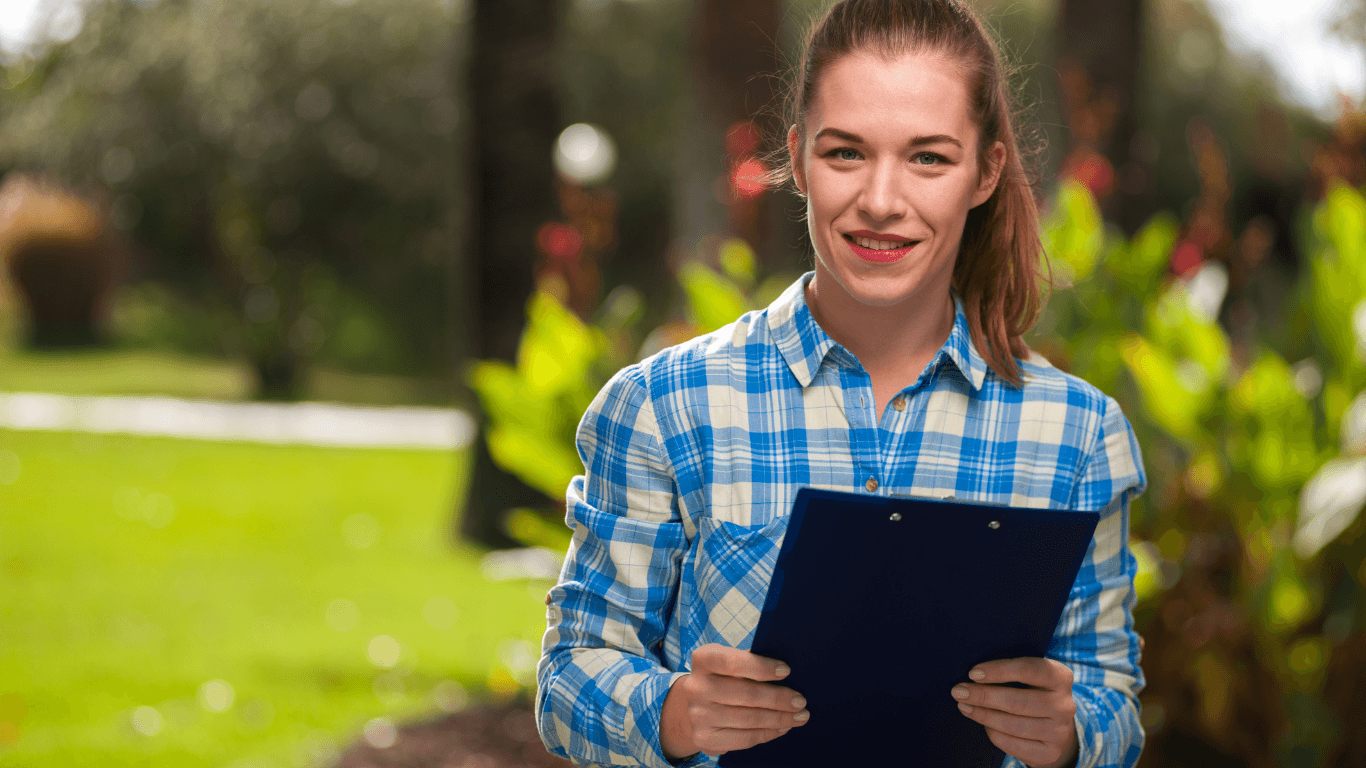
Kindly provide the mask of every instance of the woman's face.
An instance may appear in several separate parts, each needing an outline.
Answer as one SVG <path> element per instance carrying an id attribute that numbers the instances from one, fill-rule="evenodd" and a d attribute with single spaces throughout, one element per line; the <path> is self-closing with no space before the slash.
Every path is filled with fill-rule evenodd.
<path id="1" fill-rule="evenodd" d="M 885 59 L 873 53 L 852 53 L 829 64 L 819 79 L 808 113 L 804 145 L 800 147 L 795 125 L 787 136 L 797 185 L 806 196 L 808 225 L 816 256 L 816 279 L 820 293 L 842 292 L 863 306 L 891 307 L 907 301 L 939 302 L 946 301 L 967 212 L 991 197 L 1006 151 L 999 141 L 988 152 L 992 168 L 978 169 L 978 130 L 970 114 L 967 87 L 959 65 L 944 55 L 916 53 Z"/>

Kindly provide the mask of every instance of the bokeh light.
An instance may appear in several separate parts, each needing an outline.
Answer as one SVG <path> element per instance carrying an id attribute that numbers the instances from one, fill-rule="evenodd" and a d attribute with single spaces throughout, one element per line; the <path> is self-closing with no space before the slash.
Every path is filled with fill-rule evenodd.
<path id="1" fill-rule="evenodd" d="M 766 179 L 768 168 L 758 159 L 749 159 L 737 164 L 731 176 L 731 184 L 737 194 L 743 198 L 755 198 L 767 190 Z"/>
<path id="2" fill-rule="evenodd" d="M 433 703 L 441 710 L 448 713 L 453 713 L 462 711 L 469 705 L 470 699 L 467 689 L 460 682 L 452 680 L 443 680 L 433 688 L 432 695 Z"/>
<path id="3" fill-rule="evenodd" d="M 232 686 L 224 680 L 216 679 L 203 683 L 198 690 L 198 700 L 204 709 L 214 712 L 223 712 L 231 707 L 235 698 L 235 692 Z"/>
<path id="4" fill-rule="evenodd" d="M 452 600 L 444 596 L 434 596 L 426 602 L 423 609 L 423 615 L 426 622 L 435 629 L 442 630 L 450 629 L 454 625 L 458 615 L 458 609 Z"/>
<path id="5" fill-rule="evenodd" d="M 554 163 L 559 173 L 576 183 L 583 185 L 597 184 L 610 176 L 615 168 L 617 155 L 615 144 L 609 135 L 600 127 L 586 123 L 577 123 L 564 129 L 555 144 Z"/>
<path id="6" fill-rule="evenodd" d="M 384 717 L 370 719 L 365 725 L 363 731 L 364 740 L 373 747 L 380 749 L 387 749 L 393 746 L 398 740 L 398 732 L 392 720 Z"/>
<path id="7" fill-rule="evenodd" d="M 130 713 L 130 724 L 133 730 L 139 734 L 148 737 L 154 736 L 161 732 L 165 724 L 164 718 L 156 708 L 144 705 L 136 708 Z"/>
<path id="8" fill-rule="evenodd" d="M 375 666 L 386 669 L 391 669 L 398 664 L 402 655 L 402 647 L 396 639 L 388 635 L 379 635 L 372 638 L 367 645 L 367 655 L 369 659 Z"/>
<path id="9" fill-rule="evenodd" d="M 355 603 L 347 599 L 337 598 L 328 603 L 325 613 L 326 624 L 334 630 L 340 632 L 347 632 L 355 627 L 359 619 L 359 611 Z"/>

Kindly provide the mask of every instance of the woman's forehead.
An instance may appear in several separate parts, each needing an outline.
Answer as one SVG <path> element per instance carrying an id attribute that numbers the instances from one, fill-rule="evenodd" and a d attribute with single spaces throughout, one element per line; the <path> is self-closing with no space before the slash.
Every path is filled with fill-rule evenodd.
<path id="1" fill-rule="evenodd" d="M 977 131 L 971 112 L 966 73 L 959 61 L 939 53 L 910 53 L 887 57 L 871 52 L 857 52 L 842 56 L 825 67 L 816 86 L 807 116 L 807 136 L 814 138 L 822 129 L 830 128 L 857 135 L 867 141 L 908 139 L 920 135 L 944 135 L 956 137 L 965 147 L 975 143 Z"/>

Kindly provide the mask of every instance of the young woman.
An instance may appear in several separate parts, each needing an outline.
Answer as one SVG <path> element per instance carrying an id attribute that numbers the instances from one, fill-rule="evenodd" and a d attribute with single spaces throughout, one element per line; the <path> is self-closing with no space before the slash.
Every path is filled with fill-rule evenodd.
<path id="1" fill-rule="evenodd" d="M 806 203 L 815 267 L 767 309 L 620 371 L 605 387 L 582 418 L 577 439 L 586 472 L 567 489 L 567 520 L 575 532 L 560 581 L 547 595 L 549 625 L 538 670 L 538 721 L 547 748 L 582 765 L 713 765 L 718 754 L 775 739 L 810 718 L 802 695 L 780 684 L 787 667 L 748 652 L 795 494 L 803 486 L 878 494 L 920 495 L 1100 512 L 1101 519 L 1046 658 L 1003 659 L 978 665 L 963 683 L 945 691 L 1018 766 L 1132 766 L 1144 742 L 1136 702 L 1143 683 L 1132 621 L 1134 561 L 1126 548 L 1129 501 L 1146 487 L 1140 453 L 1129 424 L 1113 399 L 1032 354 L 1021 339 L 1039 311 L 1041 253 L 1037 217 L 1012 128 L 1007 87 L 996 48 L 963 0 L 842 0 L 815 26 L 794 84 L 789 171 Z M 850 658 L 867 655 L 852 637 Z M 868 657 L 867 674 L 878 675 L 877 658 Z M 907 763 L 916 764 L 915 744 L 907 744 Z"/>

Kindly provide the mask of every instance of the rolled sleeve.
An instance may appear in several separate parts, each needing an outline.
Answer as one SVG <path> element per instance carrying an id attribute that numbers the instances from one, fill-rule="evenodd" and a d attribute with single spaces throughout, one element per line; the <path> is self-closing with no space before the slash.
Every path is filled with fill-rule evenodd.
<path id="1" fill-rule="evenodd" d="M 539 734 L 549 751 L 581 765 L 672 767 L 660 748 L 660 712 L 670 686 L 684 673 L 667 670 L 659 653 L 677 593 L 682 559 L 689 544 L 675 499 L 675 484 L 664 456 L 658 425 L 639 368 L 621 370 L 595 398 L 578 426 L 577 445 L 586 472 L 572 481 L 566 495 L 566 522 L 574 531 L 559 582 L 549 593 L 548 625 L 537 670 L 537 714 Z"/>
<path id="2" fill-rule="evenodd" d="M 1070 508 L 1080 511 L 1099 511 L 1100 521 L 1062 615 L 1047 656 L 1069 665 L 1074 675 L 1073 696 L 1077 708 L 1074 720 L 1079 744 L 1077 768 L 1128 768 L 1136 764 L 1144 742 L 1137 697 L 1144 685 L 1132 612 L 1137 598 L 1132 584 L 1138 567 L 1128 547 L 1130 500 L 1145 491 L 1146 483 L 1139 446 L 1130 425 L 1116 402 L 1107 396 L 1100 427 L 1075 490 Z M 1006 766 L 1022 765 L 1011 757 Z"/>

